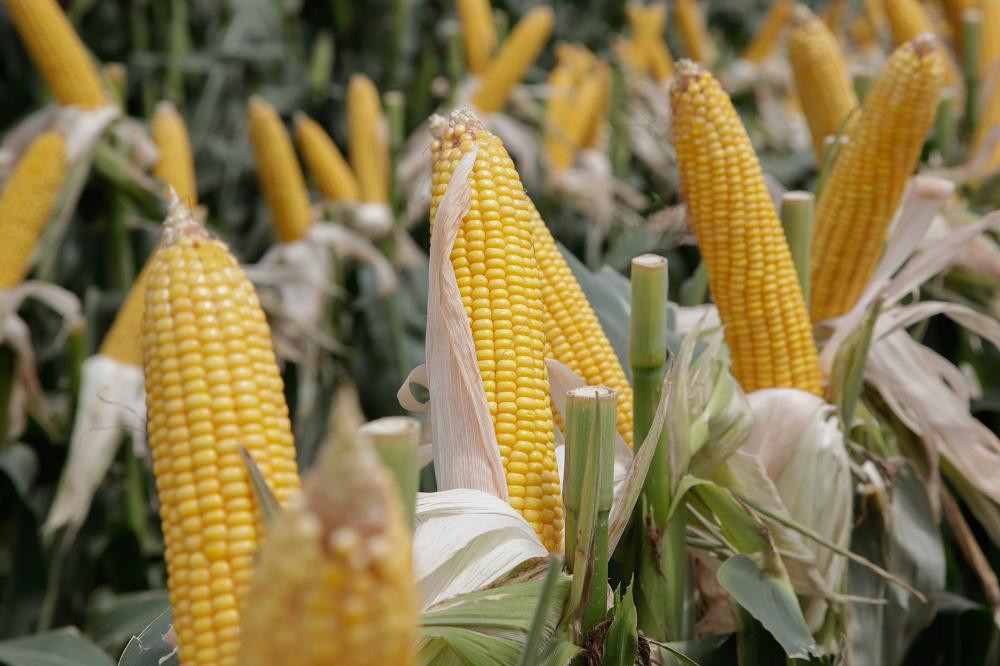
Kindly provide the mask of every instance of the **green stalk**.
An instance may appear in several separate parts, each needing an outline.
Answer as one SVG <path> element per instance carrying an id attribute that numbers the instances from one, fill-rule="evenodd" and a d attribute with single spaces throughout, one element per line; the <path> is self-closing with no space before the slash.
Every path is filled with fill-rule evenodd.
<path id="1" fill-rule="evenodd" d="M 447 72 L 449 83 L 448 106 L 454 106 L 458 87 L 464 74 L 464 55 L 460 24 L 453 19 L 442 23 L 441 29 L 447 45 Z"/>
<path id="2" fill-rule="evenodd" d="M 111 267 L 112 267 L 111 281 L 114 287 L 125 292 L 129 289 L 135 279 L 135 264 L 127 226 L 124 221 L 125 206 L 116 193 L 113 198 L 108 241 Z"/>
<path id="3" fill-rule="evenodd" d="M 132 40 L 132 51 L 134 55 L 147 55 L 152 51 L 151 47 L 148 14 L 148 0 L 134 0 L 130 5 L 130 33 Z M 151 117 L 157 98 L 154 77 L 150 76 L 140 76 L 141 81 L 142 117 Z"/>
<path id="4" fill-rule="evenodd" d="M 958 120 L 955 105 L 955 93 L 953 89 L 947 87 L 942 93 L 935 119 L 935 128 L 934 132 L 935 142 L 943 163 L 947 166 L 955 163 L 955 150 L 958 140 Z"/>
<path id="5" fill-rule="evenodd" d="M 830 135 L 825 138 L 821 166 L 817 179 L 815 190 L 815 197 L 818 199 L 821 195 L 822 189 L 832 172 L 833 167 L 840 150 L 846 142 L 847 138 L 843 135 L 837 136 Z"/>
<path id="6" fill-rule="evenodd" d="M 497 45 L 499 46 L 506 38 L 510 31 L 510 19 L 508 14 L 504 11 L 500 9 L 494 9 L 492 14 L 496 32 Z"/>
<path id="7" fill-rule="evenodd" d="M 402 208 L 402 193 L 399 188 L 396 176 L 397 167 L 400 161 L 405 134 L 405 95 L 397 90 L 384 93 L 383 102 L 389 129 L 389 138 L 390 158 L 389 197 L 394 217 L 398 217 Z"/>
<path id="8" fill-rule="evenodd" d="M 335 60 L 335 47 L 333 34 L 328 30 L 323 30 L 317 36 L 314 43 L 309 65 L 308 74 L 309 88 L 314 99 L 319 101 L 325 100 L 328 87 L 331 77 Z"/>
<path id="9" fill-rule="evenodd" d="M 613 71 L 611 103 L 609 122 L 610 126 L 610 156 L 612 173 L 615 178 L 622 179 L 627 175 L 629 162 L 631 153 L 629 143 L 629 122 L 626 104 L 628 98 L 627 81 L 625 73 L 621 67 L 615 67 Z"/>
<path id="10" fill-rule="evenodd" d="M 392 36 L 386 56 L 386 63 L 384 84 L 391 89 L 397 85 L 397 75 L 400 58 L 404 51 L 404 42 L 407 26 L 409 22 L 409 7 L 412 3 L 407 0 L 391 0 L 391 6 Z"/>
<path id="11" fill-rule="evenodd" d="M 791 191 L 785 193 L 782 198 L 781 213 L 781 221 L 800 283 L 805 302 L 809 304 L 810 292 L 810 262 L 813 228 L 814 197 L 811 192 L 801 191 Z"/>
<path id="12" fill-rule="evenodd" d="M 415 511 L 415 503 L 420 471 L 418 457 L 421 430 L 419 421 L 410 417 L 387 417 L 367 423 L 359 429 L 358 434 L 361 439 L 370 443 L 380 458 L 383 464 L 393 475 L 408 524 L 412 525 Z"/>
<path id="13" fill-rule="evenodd" d="M 964 83 L 966 90 L 965 111 L 963 123 L 963 130 L 966 139 L 970 139 L 975 134 L 978 117 L 979 103 L 979 84 L 980 76 L 979 65 L 982 29 L 982 15 L 978 9 L 966 9 L 962 14 L 962 70 Z"/>
<path id="14" fill-rule="evenodd" d="M 604 621 L 607 611 L 608 553 L 608 521 L 613 499 L 613 464 L 617 392 L 603 387 L 584 387 L 568 391 L 566 407 L 566 487 L 567 515 L 572 515 L 572 528 L 567 528 L 567 556 L 570 570 L 575 572 L 572 588 L 578 595 L 571 598 L 579 603 L 581 640 L 586 638 L 596 625 Z"/>
<path id="15" fill-rule="evenodd" d="M 874 76 L 872 72 L 868 67 L 860 68 L 853 73 L 852 78 L 852 84 L 858 99 L 859 103 L 863 102 L 869 91 L 874 81 Z"/>
<path id="16" fill-rule="evenodd" d="M 126 522 L 134 533 L 141 548 L 145 549 L 146 539 L 148 532 L 148 525 L 146 508 L 148 501 L 146 494 L 145 485 L 146 480 L 142 462 L 138 459 L 133 450 L 131 439 L 127 437 L 123 445 L 125 461 L 125 510 Z"/>
<path id="17" fill-rule="evenodd" d="M 168 46 L 169 58 L 167 62 L 166 81 L 167 95 L 178 107 L 183 105 L 185 96 L 184 85 L 184 73 L 179 63 L 190 51 L 190 37 L 188 33 L 188 7 L 187 0 L 171 0 L 170 19 L 168 29 Z"/>

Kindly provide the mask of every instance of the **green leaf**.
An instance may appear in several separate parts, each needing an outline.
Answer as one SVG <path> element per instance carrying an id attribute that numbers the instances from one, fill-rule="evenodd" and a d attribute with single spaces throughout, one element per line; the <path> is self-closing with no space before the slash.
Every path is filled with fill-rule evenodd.
<path id="1" fill-rule="evenodd" d="M 58 630 L 16 639 L 0 642 L 0 664 L 7 666 L 114 666 L 111 658 L 73 627 L 67 627 Z"/>
<path id="2" fill-rule="evenodd" d="M 632 666 L 635 662 L 638 655 L 637 613 L 633 597 L 633 586 L 630 586 L 613 610 L 614 616 L 605 641 L 603 665 L 608 666 Z"/>
<path id="3" fill-rule="evenodd" d="M 533 616 L 532 625 L 519 663 L 523 666 L 528 666 L 535 661 L 537 651 L 547 633 L 547 619 L 555 597 L 558 580 L 562 569 L 562 558 L 555 554 L 550 560 L 549 567 L 543 582 Z"/>
<path id="4" fill-rule="evenodd" d="M 139 635 L 132 638 L 127 645 L 119 661 L 119 666 L 178 666 L 179 662 L 176 652 L 176 646 L 167 640 L 167 636 L 172 634 L 172 611 L 168 608 L 145 627 Z"/>
<path id="5" fill-rule="evenodd" d="M 736 655 L 733 649 L 733 642 L 734 634 L 721 634 L 703 638 L 666 643 L 653 643 L 661 648 L 661 658 L 665 666 L 680 666 L 693 663 L 699 666 L 726 666 L 736 662 Z"/>
<path id="6" fill-rule="evenodd" d="M 764 551 L 768 546 L 764 533 L 765 528 L 742 506 L 733 497 L 729 491 L 711 482 L 706 482 L 696 485 L 691 492 L 699 500 L 714 514 L 724 535 L 740 553 L 752 553 Z"/>
<path id="7" fill-rule="evenodd" d="M 831 382 L 833 403 L 838 406 L 838 412 L 842 423 L 847 424 L 848 432 L 853 421 L 854 412 L 864 384 L 864 372 L 876 322 L 881 311 L 880 307 L 876 306 L 872 310 L 863 327 L 853 332 L 837 351 L 835 358 Z"/>
<path id="8" fill-rule="evenodd" d="M 421 629 L 421 636 L 429 641 L 423 642 L 418 653 L 418 662 L 425 666 L 444 666 L 454 664 L 463 664 L 469 666 L 508 666 L 517 660 L 522 649 L 515 641 L 457 627 L 440 626 Z"/>
<path id="9" fill-rule="evenodd" d="M 254 495 L 260 507 L 265 524 L 271 523 L 281 512 L 281 508 L 266 480 L 247 449 L 240 446 L 239 450 L 249 475 Z"/>
<path id="10" fill-rule="evenodd" d="M 794 593 L 789 587 L 765 574 L 752 559 L 745 555 L 737 554 L 726 560 L 717 572 L 717 580 L 736 602 L 747 611 L 769 631 L 782 647 L 790 658 L 806 658 L 818 655 L 818 649 L 806 624 Z"/>
<path id="11" fill-rule="evenodd" d="M 546 643 L 541 652 L 538 666 L 565 666 L 575 656 L 581 652 L 581 648 L 570 642 L 553 638 Z"/>
<path id="12" fill-rule="evenodd" d="M 46 560 L 39 536 L 39 520 L 28 498 L 28 493 L 34 481 L 38 467 L 37 454 L 29 447 L 19 442 L 0 449 L 0 506 L 7 506 L 12 519 L 9 524 L 9 532 L 2 538 L 7 541 L 11 560 L 8 565 L 17 575 L 5 576 L 0 594 L 0 636 L 23 635 L 33 629 L 46 592 L 47 584 Z"/>
<path id="13" fill-rule="evenodd" d="M 456 627 L 513 631 L 525 633 L 525 639 L 533 624 L 533 615 L 544 583 L 538 580 L 511 584 L 458 596 L 442 602 L 425 611 L 421 617 L 421 628 L 444 627 Z M 560 575 L 546 621 L 547 632 L 553 631 L 559 621 L 563 604 L 569 589 L 570 576 Z"/>
<path id="14" fill-rule="evenodd" d="M 169 605 L 166 590 L 152 590 L 112 596 L 108 595 L 97 599 L 89 613 L 86 629 L 88 635 L 92 636 L 103 649 L 113 651 L 141 631 L 164 612 Z"/>

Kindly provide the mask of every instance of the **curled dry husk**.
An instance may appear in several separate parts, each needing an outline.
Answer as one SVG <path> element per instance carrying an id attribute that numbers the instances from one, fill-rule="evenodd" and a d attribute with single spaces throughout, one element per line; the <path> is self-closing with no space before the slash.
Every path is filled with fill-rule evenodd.
<path id="1" fill-rule="evenodd" d="M 68 458 L 54 500 L 43 528 L 43 533 L 50 534 L 64 525 L 74 532 L 81 525 L 87 516 L 94 492 L 103 479 L 115 455 L 123 430 L 131 435 L 133 449 L 137 452 L 144 450 L 145 414 L 145 397 L 142 367 L 128 365 L 99 354 L 87 359 L 82 365 L 79 400 L 69 444 Z"/>

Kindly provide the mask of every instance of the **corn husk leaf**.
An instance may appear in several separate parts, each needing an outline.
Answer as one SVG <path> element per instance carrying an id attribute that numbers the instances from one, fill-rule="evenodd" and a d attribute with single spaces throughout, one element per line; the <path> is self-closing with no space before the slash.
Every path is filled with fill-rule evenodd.
<path id="1" fill-rule="evenodd" d="M 613 608 L 613 618 L 603 646 L 603 664 L 610 666 L 632 666 L 636 661 L 638 654 L 637 612 L 633 596 L 633 586 L 630 585 L 623 595 L 619 596 L 616 591 L 616 601 Z"/>
<path id="2" fill-rule="evenodd" d="M 168 607 L 140 633 L 129 640 L 118 662 L 119 666 L 177 666 L 179 662 L 176 638 L 172 624 L 172 610 Z"/>
<path id="3" fill-rule="evenodd" d="M 94 355 L 82 363 L 79 400 L 69 444 L 68 457 L 43 530 L 47 535 L 64 526 L 75 531 L 86 519 L 93 496 L 104 478 L 118 448 L 123 431 L 131 435 L 133 450 L 140 451 L 144 448 L 145 414 L 144 376 L 141 367 L 127 365 L 101 355 Z"/>

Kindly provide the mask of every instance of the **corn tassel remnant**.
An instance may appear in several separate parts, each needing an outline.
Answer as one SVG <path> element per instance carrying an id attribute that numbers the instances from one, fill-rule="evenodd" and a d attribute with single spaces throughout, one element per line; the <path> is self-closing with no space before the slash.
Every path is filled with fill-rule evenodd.
<path id="1" fill-rule="evenodd" d="M 183 118 L 170 101 L 162 101 L 156 105 L 152 126 L 153 138 L 159 152 L 159 159 L 154 168 L 154 176 L 168 185 L 173 187 L 181 201 L 189 208 L 193 209 L 198 203 L 197 189 L 193 154 L 186 125 Z"/>
<path id="2" fill-rule="evenodd" d="M 377 90 L 371 80 L 360 74 L 355 74 L 350 79 L 347 96 L 350 162 L 359 186 L 360 198 L 362 202 L 384 204 L 388 202 L 389 165 L 388 146 L 384 132 L 385 119 Z"/>
<path id="3" fill-rule="evenodd" d="M 463 42 L 468 70 L 474 74 L 480 74 L 486 68 L 497 41 L 496 29 L 493 19 L 489 0 L 457 0 L 457 8 L 462 31 Z"/>
<path id="4" fill-rule="evenodd" d="M 932 125 L 944 76 L 944 65 L 937 40 L 932 34 L 925 34 L 898 48 L 884 66 L 863 103 L 859 119 L 841 150 L 817 203 L 812 255 L 811 312 L 813 321 L 820 321 L 846 313 L 862 293 L 881 255 L 890 224 L 906 184 L 916 165 L 926 136 Z"/>
<path id="5" fill-rule="evenodd" d="M 542 51 L 552 30 L 554 18 L 552 9 L 543 5 L 533 9 L 516 24 L 508 37 L 501 45 L 498 53 L 490 62 L 482 76 L 480 84 L 472 99 L 472 104 L 483 113 L 499 112 L 504 106 L 511 90 L 523 77 Z"/>
<path id="6" fill-rule="evenodd" d="M 182 662 L 187 666 L 235 666 L 238 662 L 240 616 L 253 575 L 253 559 L 263 528 L 263 517 L 255 502 L 248 473 L 239 451 L 242 446 L 250 453 L 279 502 L 285 503 L 299 486 L 294 447 L 281 378 L 272 347 L 268 326 L 254 289 L 224 243 L 212 237 L 177 200 L 163 226 L 161 242 L 149 263 L 142 330 L 148 433 L 159 498 L 170 599 Z"/>
<path id="7" fill-rule="evenodd" d="M 8 288 L 18 285 L 28 273 L 33 251 L 54 208 L 66 176 L 66 143 L 62 135 L 55 131 L 48 131 L 38 136 L 24 153 L 7 180 L 0 195 L 0 231 L 3 235 L 3 241 L 0 245 L 0 288 Z"/>
<path id="8" fill-rule="evenodd" d="M 350 167 L 333 141 L 327 133 L 320 125 L 304 114 L 298 113 L 295 118 L 296 139 L 308 170 L 324 197 L 332 201 L 357 201 L 360 196 L 358 183 Z"/>
<path id="9" fill-rule="evenodd" d="M 311 217 L 309 197 L 304 178 L 287 131 L 275 109 L 263 99 L 255 96 L 249 102 L 249 128 L 251 141 L 257 165 L 258 180 L 269 208 L 277 238 L 284 244 L 302 239 L 311 224 Z"/>
<path id="10" fill-rule="evenodd" d="M 542 299 L 543 279 L 534 255 L 531 205 L 512 161 L 499 138 L 484 129 L 479 120 L 466 110 L 457 110 L 446 120 L 437 116 L 432 119 L 432 221 L 454 169 L 464 154 L 478 146 L 478 154 L 470 180 L 470 206 L 457 236 L 451 256 L 457 282 L 470 325 L 487 402 L 491 414 L 507 482 L 510 503 L 532 526 L 550 552 L 562 547 L 563 513 L 555 455 L 554 435 L 547 371 L 544 358 L 545 334 L 543 326 L 545 311 Z"/>
<path id="11" fill-rule="evenodd" d="M 691 61 L 681 61 L 670 93 L 674 139 L 683 195 L 703 259 L 707 267 L 711 291 L 719 310 L 731 356 L 734 376 L 747 393 L 762 388 L 789 387 L 821 394 L 820 366 L 808 314 L 791 255 L 763 177 L 763 172 L 746 131 L 727 95 L 712 75 Z"/>
<path id="12" fill-rule="evenodd" d="M 99 73 L 90 55 L 63 11 L 55 0 L 5 0 L 4 4 L 35 65 L 58 103 L 65 106 L 78 106 L 85 109 L 95 109 L 108 105 L 108 99 L 102 86 Z"/>

